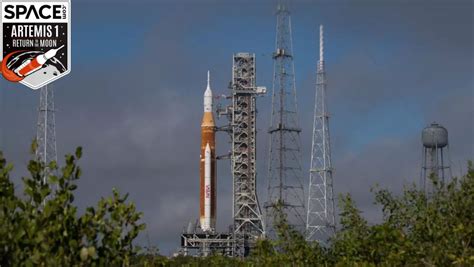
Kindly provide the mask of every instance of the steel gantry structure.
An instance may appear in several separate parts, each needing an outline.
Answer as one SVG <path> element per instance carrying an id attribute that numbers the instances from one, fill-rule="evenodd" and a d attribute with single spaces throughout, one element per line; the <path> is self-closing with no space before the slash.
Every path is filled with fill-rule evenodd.
<path id="1" fill-rule="evenodd" d="M 218 111 L 218 115 L 227 114 L 229 121 L 228 133 L 230 133 L 232 146 L 230 158 L 231 160 L 231 169 L 233 180 L 233 219 L 234 253 L 235 256 L 246 256 L 251 248 L 255 243 L 256 239 L 264 236 L 265 232 L 262 213 L 260 209 L 257 193 L 256 162 L 256 97 L 265 94 L 266 88 L 256 86 L 256 63 L 254 54 L 246 53 L 238 53 L 233 56 L 232 80 L 230 88 L 233 91 L 230 97 L 232 104 L 223 112 Z"/>

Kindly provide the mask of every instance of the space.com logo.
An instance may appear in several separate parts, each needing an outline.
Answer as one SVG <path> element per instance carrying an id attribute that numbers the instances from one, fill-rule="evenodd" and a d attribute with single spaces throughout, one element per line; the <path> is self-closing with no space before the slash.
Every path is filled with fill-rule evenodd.
<path id="1" fill-rule="evenodd" d="M 11 4 L 6 4 L 4 10 L 5 13 L 4 18 L 7 19 L 20 19 L 22 18 L 27 20 L 32 18 L 32 16 L 37 19 L 67 19 L 67 13 L 66 15 L 67 10 L 66 6 L 62 5 L 42 5 L 38 8 L 34 5 L 30 5 L 28 6 L 19 4 L 15 5 Z"/>
<path id="2" fill-rule="evenodd" d="M 38 1 L 28 1 L 2 0 L 0 14 L 1 22 L 1 32 L 0 56 L 1 60 L 0 71 L 3 77 L 8 81 L 21 83 L 35 90 L 52 82 L 68 74 L 71 68 L 70 18 L 71 13 L 69 0 Z"/>

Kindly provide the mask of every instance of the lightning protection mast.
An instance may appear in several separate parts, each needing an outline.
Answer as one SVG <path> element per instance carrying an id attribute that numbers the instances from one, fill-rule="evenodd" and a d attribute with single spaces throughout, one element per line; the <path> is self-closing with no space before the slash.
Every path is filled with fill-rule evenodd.
<path id="1" fill-rule="evenodd" d="M 276 44 L 276 50 L 273 54 L 274 66 L 271 123 L 269 130 L 270 138 L 268 172 L 268 199 L 265 204 L 266 230 L 271 238 L 274 234 L 274 219 L 280 215 L 285 215 L 289 224 L 297 230 L 303 232 L 305 227 L 304 189 L 302 181 L 301 153 L 300 149 L 301 145 L 300 134 L 301 130 L 299 126 L 297 111 L 297 103 L 293 57 L 292 36 L 290 12 L 285 5 L 279 4 L 277 9 Z"/>
<path id="2" fill-rule="evenodd" d="M 320 25 L 320 43 L 319 60 L 317 66 L 317 76 L 315 100 L 311 162 L 308 196 L 307 211 L 306 234 L 306 239 L 310 241 L 316 240 L 324 245 L 335 230 L 335 219 L 333 189 L 333 172 L 331 160 L 331 152 L 329 128 L 329 116 L 326 99 L 326 79 L 324 61 L 323 25 Z"/>
<path id="3" fill-rule="evenodd" d="M 52 161 L 57 161 L 56 143 L 55 120 L 54 95 L 53 90 L 50 86 L 45 86 L 40 89 L 40 103 L 38 113 L 38 117 L 37 132 L 36 136 L 37 144 L 36 156 L 39 161 L 47 165 Z M 49 172 L 47 167 L 43 178 L 43 182 L 46 183 Z"/>

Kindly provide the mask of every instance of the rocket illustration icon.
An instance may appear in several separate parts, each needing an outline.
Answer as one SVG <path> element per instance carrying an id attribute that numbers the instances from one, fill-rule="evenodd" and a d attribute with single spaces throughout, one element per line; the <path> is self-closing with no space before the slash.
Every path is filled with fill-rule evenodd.
<path id="1" fill-rule="evenodd" d="M 40 69 L 47 61 L 55 56 L 56 56 L 57 52 L 64 47 L 64 45 L 56 49 L 51 49 L 46 52 L 47 53 L 41 54 L 31 60 L 28 60 L 22 64 L 17 68 L 14 71 L 17 75 L 21 77 L 25 77 Z"/>
<path id="2" fill-rule="evenodd" d="M 204 112 L 201 127 L 201 143 L 200 166 L 200 223 L 202 231 L 214 231 L 216 226 L 216 165 L 215 142 L 215 124 L 212 111 L 213 100 L 212 97 L 212 92 L 210 86 L 210 75 L 208 71 L 207 87 L 204 94 Z"/>

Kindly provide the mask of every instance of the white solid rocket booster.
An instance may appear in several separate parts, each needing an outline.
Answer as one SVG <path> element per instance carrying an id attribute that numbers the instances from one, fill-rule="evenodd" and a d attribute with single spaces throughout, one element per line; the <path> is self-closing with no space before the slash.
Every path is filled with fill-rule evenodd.
<path id="1" fill-rule="evenodd" d="M 204 222 L 202 226 L 202 230 L 205 231 L 210 231 L 211 229 L 211 189 L 212 191 L 211 184 L 211 150 L 208 142 L 206 146 L 205 151 L 204 174 L 205 185 L 204 218 Z"/>

